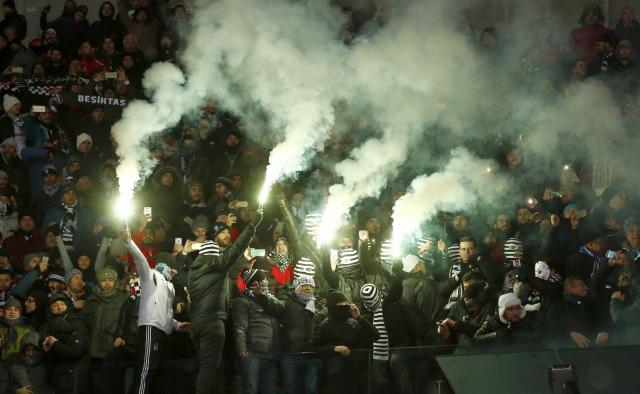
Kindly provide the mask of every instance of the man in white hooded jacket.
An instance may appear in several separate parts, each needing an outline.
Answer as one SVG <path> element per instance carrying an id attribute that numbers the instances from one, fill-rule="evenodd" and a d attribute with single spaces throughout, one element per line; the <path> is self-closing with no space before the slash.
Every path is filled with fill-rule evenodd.
<path id="1" fill-rule="evenodd" d="M 165 262 L 157 261 L 155 269 L 151 269 L 144 255 L 130 238 L 128 231 L 125 237 L 127 242 L 127 250 L 133 257 L 140 280 L 141 294 L 138 324 L 144 343 L 144 350 L 140 355 L 140 373 L 136 393 L 143 394 L 151 392 L 151 386 L 157 370 L 161 362 L 166 340 L 173 330 L 188 331 L 191 323 L 181 323 L 173 319 L 173 302 L 175 291 L 171 281 L 177 272 Z"/>

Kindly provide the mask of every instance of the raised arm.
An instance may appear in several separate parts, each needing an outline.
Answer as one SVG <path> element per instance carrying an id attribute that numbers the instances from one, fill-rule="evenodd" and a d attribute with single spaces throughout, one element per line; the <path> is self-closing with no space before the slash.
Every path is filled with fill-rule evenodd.
<path id="1" fill-rule="evenodd" d="M 141 280 L 150 280 L 152 273 L 146 258 L 135 243 L 130 239 L 126 245 L 127 250 L 133 257 L 136 266 L 137 272 Z"/>
<path id="2" fill-rule="evenodd" d="M 63 241 L 61 236 L 56 236 L 56 244 L 59 252 L 62 259 L 65 272 L 68 272 L 74 268 L 69 254 Z"/>

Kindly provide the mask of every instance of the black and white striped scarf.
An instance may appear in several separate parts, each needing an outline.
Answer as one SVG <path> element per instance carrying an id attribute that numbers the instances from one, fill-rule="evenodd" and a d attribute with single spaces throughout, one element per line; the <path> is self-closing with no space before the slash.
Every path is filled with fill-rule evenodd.
<path id="1" fill-rule="evenodd" d="M 220 250 L 219 245 L 215 242 L 211 240 L 207 240 L 202 244 L 200 249 L 199 252 L 200 255 L 211 256 L 220 256 Z"/>
<path id="2" fill-rule="evenodd" d="M 364 284 L 360 291 L 360 295 L 365 307 L 374 314 L 373 317 L 373 325 L 379 333 L 379 338 L 373 344 L 373 359 L 385 361 L 389 360 L 389 341 L 388 334 L 385 323 L 382 305 L 383 300 L 382 295 L 375 285 L 371 284 Z"/>
<path id="3" fill-rule="evenodd" d="M 76 226 L 77 226 L 76 217 L 76 211 L 77 201 L 73 204 L 62 204 L 64 214 L 61 221 L 60 226 L 61 235 L 63 242 L 67 247 L 73 244 Z"/>

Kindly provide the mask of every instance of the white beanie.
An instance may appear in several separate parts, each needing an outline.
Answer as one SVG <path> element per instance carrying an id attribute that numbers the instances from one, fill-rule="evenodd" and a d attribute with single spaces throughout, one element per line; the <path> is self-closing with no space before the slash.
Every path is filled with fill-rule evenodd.
<path id="1" fill-rule="evenodd" d="M 402 258 L 402 270 L 405 272 L 410 273 L 417 265 L 420 261 L 418 257 L 414 255 L 410 254 L 409 254 Z"/>
<path id="2" fill-rule="evenodd" d="M 3 108 L 6 114 L 14 105 L 21 103 L 19 99 L 14 96 L 7 94 L 4 96 L 3 103 Z"/>
<path id="3" fill-rule="evenodd" d="M 88 141 L 92 142 L 92 138 L 89 134 L 85 133 L 82 133 L 77 136 L 76 149 L 77 147 L 78 151 L 80 146 L 83 142 Z"/>
<path id="4" fill-rule="evenodd" d="M 522 306 L 521 300 L 513 293 L 508 293 L 501 295 L 498 301 L 499 316 L 500 322 L 507 324 L 508 322 L 504 319 L 503 315 L 506 309 L 507 308 L 518 305 Z M 527 314 L 525 308 L 521 308 L 521 319 Z"/>

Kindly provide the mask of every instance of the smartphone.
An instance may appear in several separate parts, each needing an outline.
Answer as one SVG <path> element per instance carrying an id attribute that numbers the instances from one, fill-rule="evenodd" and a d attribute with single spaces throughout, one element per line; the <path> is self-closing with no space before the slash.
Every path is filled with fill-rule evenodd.
<path id="1" fill-rule="evenodd" d="M 191 245 L 191 249 L 195 251 L 199 251 L 201 248 L 202 247 L 202 243 L 192 243 Z"/>
<path id="2" fill-rule="evenodd" d="M 175 240 L 174 244 L 178 245 L 182 245 L 182 238 L 175 238 Z"/>
<path id="3" fill-rule="evenodd" d="M 145 217 L 145 221 L 148 222 L 152 221 L 152 207 L 144 207 L 143 210 L 143 216 Z"/>
<path id="4" fill-rule="evenodd" d="M 32 112 L 37 113 L 42 113 L 46 112 L 46 107 L 41 105 L 36 105 L 32 106 Z"/>
<path id="5" fill-rule="evenodd" d="M 16 74 L 23 74 L 24 72 L 24 68 L 20 66 L 12 66 L 11 69 L 11 73 Z"/>
<path id="6" fill-rule="evenodd" d="M 248 201 L 239 201 L 236 203 L 236 207 L 239 208 L 248 208 Z"/>
<path id="7" fill-rule="evenodd" d="M 250 249 L 250 253 L 251 257 L 263 257 L 267 254 L 266 253 L 265 249 L 252 249 L 254 248 Z"/>
<path id="8" fill-rule="evenodd" d="M 105 72 L 105 74 L 104 74 L 106 79 L 117 79 L 118 74 L 116 73 L 118 72 Z"/>
<path id="9" fill-rule="evenodd" d="M 608 259 L 612 259 L 616 258 L 617 255 L 616 252 L 612 251 L 613 250 L 609 250 L 606 252 L 606 256 Z"/>
<path id="10" fill-rule="evenodd" d="M 49 257 L 47 256 L 43 256 L 42 258 L 42 262 L 44 263 L 48 263 L 49 259 Z"/>

